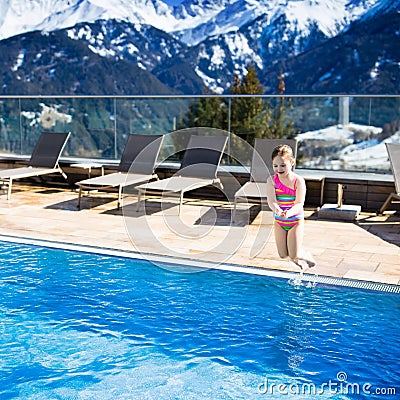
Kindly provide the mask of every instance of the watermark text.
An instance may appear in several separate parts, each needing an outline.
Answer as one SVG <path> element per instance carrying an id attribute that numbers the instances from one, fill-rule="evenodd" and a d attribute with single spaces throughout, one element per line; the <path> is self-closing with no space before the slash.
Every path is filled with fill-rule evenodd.
<path id="1" fill-rule="evenodd" d="M 341 371 L 336 374 L 336 380 L 329 380 L 326 382 L 320 384 L 316 384 L 311 382 L 300 382 L 280 383 L 269 381 L 268 377 L 265 377 L 263 382 L 259 383 L 258 390 L 259 394 L 278 395 L 317 395 L 330 394 L 353 395 L 365 394 L 370 395 L 392 396 L 397 394 L 395 387 L 375 387 L 371 383 L 367 382 L 361 384 L 357 383 L 348 382 L 348 378 L 346 372 Z"/>

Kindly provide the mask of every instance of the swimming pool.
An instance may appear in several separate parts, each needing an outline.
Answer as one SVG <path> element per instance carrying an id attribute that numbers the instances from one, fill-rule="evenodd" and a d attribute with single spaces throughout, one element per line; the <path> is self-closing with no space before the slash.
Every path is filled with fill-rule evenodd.
<path id="1" fill-rule="evenodd" d="M 359 390 L 361 396 L 372 399 L 375 392 L 399 394 L 400 349 L 400 335 L 398 327 L 400 298 L 398 294 L 360 290 L 318 284 L 314 287 L 294 285 L 284 279 L 216 270 L 207 270 L 193 274 L 185 274 L 156 267 L 147 261 L 15 243 L 0 242 L 0 312 L 0 398 L 43 399 L 251 399 L 276 398 L 315 398 L 350 398 Z"/>

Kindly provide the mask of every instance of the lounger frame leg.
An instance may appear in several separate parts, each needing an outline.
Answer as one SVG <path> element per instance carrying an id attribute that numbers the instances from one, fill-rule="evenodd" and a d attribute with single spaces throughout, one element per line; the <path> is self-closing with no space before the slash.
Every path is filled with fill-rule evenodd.
<path id="1" fill-rule="evenodd" d="M 184 192 L 182 192 L 184 191 L 180 192 L 180 196 L 178 210 L 178 215 L 180 215 L 181 211 L 182 204 L 183 202 L 183 198 Z"/>
<path id="2" fill-rule="evenodd" d="M 232 222 L 234 223 L 235 221 L 237 209 L 237 204 L 238 200 L 236 196 L 234 199 L 234 207 L 232 217 Z"/>
<path id="3" fill-rule="evenodd" d="M 119 185 L 118 192 L 118 199 L 117 208 L 119 209 L 121 205 L 122 197 L 122 185 Z"/>
<path id="4" fill-rule="evenodd" d="M 77 207 L 80 211 L 81 202 L 82 190 L 82 186 L 79 186 L 78 200 Z"/>
<path id="5" fill-rule="evenodd" d="M 400 195 L 398 195 L 395 193 L 391 193 L 388 197 L 385 202 L 382 206 L 379 211 L 379 214 L 383 214 L 386 209 L 387 209 L 394 199 L 400 199 Z"/>
<path id="6" fill-rule="evenodd" d="M 261 199 L 260 201 L 261 211 L 264 211 L 269 209 L 268 203 L 267 199 Z"/>
<path id="7" fill-rule="evenodd" d="M 8 187 L 7 196 L 7 200 L 10 200 L 11 196 L 12 186 L 12 180 L 11 177 L 8 181 Z"/>
<path id="8" fill-rule="evenodd" d="M 61 168 L 60 171 L 60 172 L 64 179 L 67 180 L 67 175 L 65 173 Z"/>
<path id="9" fill-rule="evenodd" d="M 138 194 L 137 203 L 136 212 L 138 212 L 140 207 L 140 205 L 142 194 L 142 190 L 140 189 L 138 189 Z"/>

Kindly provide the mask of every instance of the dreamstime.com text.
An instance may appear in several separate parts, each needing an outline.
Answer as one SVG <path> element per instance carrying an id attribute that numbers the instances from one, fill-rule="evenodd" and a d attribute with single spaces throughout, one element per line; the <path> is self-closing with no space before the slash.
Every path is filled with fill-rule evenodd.
<path id="1" fill-rule="evenodd" d="M 329 394 L 352 395 L 362 394 L 371 395 L 392 396 L 397 394 L 395 387 L 377 387 L 367 382 L 362 384 L 347 382 L 348 377 L 345 372 L 342 371 L 337 373 L 336 380 L 329 380 L 326 382 L 318 385 L 313 383 L 301 383 L 297 382 L 285 383 L 270 382 L 266 376 L 263 382 L 259 383 L 258 390 L 259 394 L 278 395 L 318 395 Z"/>

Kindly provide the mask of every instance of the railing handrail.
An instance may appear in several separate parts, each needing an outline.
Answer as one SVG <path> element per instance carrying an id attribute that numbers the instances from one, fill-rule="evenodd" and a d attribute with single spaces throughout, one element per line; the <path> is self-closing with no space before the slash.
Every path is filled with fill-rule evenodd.
<path id="1" fill-rule="evenodd" d="M 0 95 L 0 99 L 55 99 L 59 98 L 72 99 L 76 98 L 83 99 L 129 99 L 133 98 L 144 99 L 149 98 L 162 99 L 169 98 L 173 99 L 178 98 L 186 99 L 195 98 L 256 98 L 400 98 L 400 95 L 390 94 L 385 95 L 381 94 L 320 94 L 189 94 L 156 94 L 152 95 Z"/>

